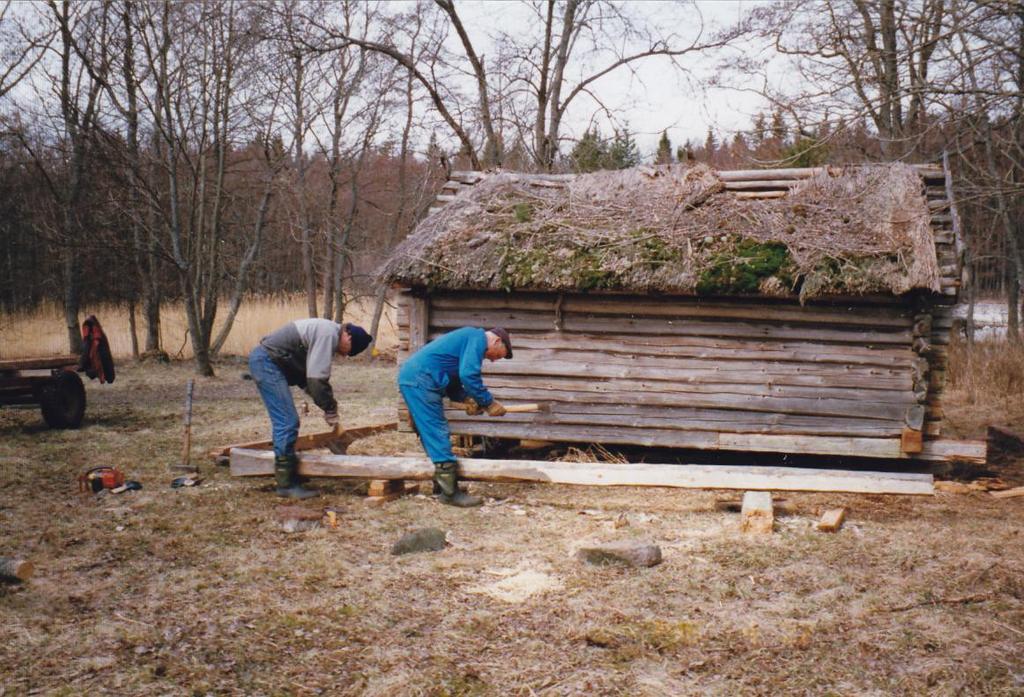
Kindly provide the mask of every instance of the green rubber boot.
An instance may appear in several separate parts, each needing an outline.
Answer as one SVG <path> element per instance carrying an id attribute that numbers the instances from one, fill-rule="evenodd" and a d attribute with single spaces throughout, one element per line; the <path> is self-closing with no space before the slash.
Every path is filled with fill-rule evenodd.
<path id="1" fill-rule="evenodd" d="M 479 506 L 484 502 L 481 497 L 469 495 L 458 488 L 457 462 L 445 462 L 435 463 L 435 471 L 433 479 L 435 490 L 441 490 L 436 496 L 441 503 L 458 507 L 472 507 Z"/>
<path id="2" fill-rule="evenodd" d="M 276 495 L 284 498 L 299 499 L 306 499 L 317 496 L 319 492 L 305 488 L 299 483 L 297 473 L 298 457 L 294 454 L 275 457 L 275 475 L 277 487 L 275 491 Z"/>

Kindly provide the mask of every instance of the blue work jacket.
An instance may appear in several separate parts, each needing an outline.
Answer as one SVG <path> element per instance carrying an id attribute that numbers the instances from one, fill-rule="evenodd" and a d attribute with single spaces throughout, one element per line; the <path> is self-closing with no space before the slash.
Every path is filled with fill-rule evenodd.
<path id="1" fill-rule="evenodd" d="M 398 385 L 422 387 L 448 393 L 451 398 L 462 398 L 457 393 L 463 391 L 482 407 L 487 407 L 494 398 L 484 385 L 481 376 L 481 369 L 487 346 L 486 333 L 483 328 L 465 327 L 448 333 L 431 341 L 409 358 L 399 370 Z M 461 389 L 452 394 L 448 386 L 458 387 L 461 382 Z"/>

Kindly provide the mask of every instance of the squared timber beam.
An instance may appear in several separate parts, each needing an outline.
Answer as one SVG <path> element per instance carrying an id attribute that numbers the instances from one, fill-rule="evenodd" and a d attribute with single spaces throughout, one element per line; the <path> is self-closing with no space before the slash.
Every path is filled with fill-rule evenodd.
<path id="1" fill-rule="evenodd" d="M 646 464 L 577 463 L 530 460 L 501 460 L 465 458 L 459 460 L 461 477 L 468 480 L 500 482 L 534 482 L 602 486 L 649 486 L 677 488 L 847 492 L 858 493 L 924 495 L 933 495 L 933 477 L 929 474 L 894 472 L 871 472 L 782 467 Z M 299 470 L 300 475 L 368 479 L 429 480 L 435 471 L 432 463 L 424 457 L 336 455 L 299 453 Z M 231 474 L 235 476 L 261 476 L 273 474 L 273 452 L 235 448 L 230 453 Z"/>

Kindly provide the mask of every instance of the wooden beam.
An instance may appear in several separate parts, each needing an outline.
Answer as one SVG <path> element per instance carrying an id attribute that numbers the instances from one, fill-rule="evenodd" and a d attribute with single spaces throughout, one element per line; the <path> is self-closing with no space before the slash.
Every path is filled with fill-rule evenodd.
<path id="1" fill-rule="evenodd" d="M 77 365 L 80 357 L 71 355 L 65 356 L 29 358 L 4 360 L 0 361 L 0 372 L 24 370 L 39 370 L 57 368 Z"/>
<path id="2" fill-rule="evenodd" d="M 430 312 L 429 301 L 422 297 L 410 296 L 408 305 L 409 317 L 409 353 L 414 353 L 424 346 L 429 340 Z"/>
<path id="3" fill-rule="evenodd" d="M 990 492 L 992 496 L 999 499 L 1014 498 L 1024 496 L 1024 487 L 1018 487 L 1001 491 L 996 491 Z"/>
<path id="4" fill-rule="evenodd" d="M 343 438 L 354 440 L 367 437 L 381 433 L 396 430 L 398 426 L 397 421 L 380 424 L 346 429 L 340 432 L 330 431 L 299 436 L 295 446 L 296 451 L 308 450 L 327 447 L 330 442 Z M 260 440 L 217 447 L 209 451 L 209 456 L 215 458 L 228 456 L 233 448 L 256 450 L 267 450 L 272 449 L 274 443 L 270 440 Z"/>
<path id="5" fill-rule="evenodd" d="M 555 462 L 526 460 L 467 459 L 459 460 L 461 477 L 470 480 L 506 482 L 535 482 L 603 486 L 646 486 L 707 489 L 814 491 L 919 495 L 933 495 L 932 474 L 888 472 L 869 472 L 781 467 L 627 464 Z M 428 459 L 419 457 L 300 454 L 299 474 L 307 476 L 341 477 L 363 479 L 392 479 L 429 480 L 435 469 Z M 260 476 L 273 474 L 273 453 L 259 450 L 236 449 L 231 451 L 231 473 L 235 476 Z"/>
<path id="6" fill-rule="evenodd" d="M 935 439 L 935 440 L 924 440 L 922 452 L 905 456 L 909 458 L 930 461 L 954 461 L 958 460 L 978 464 L 985 464 L 987 460 L 987 442 L 975 440 Z"/>

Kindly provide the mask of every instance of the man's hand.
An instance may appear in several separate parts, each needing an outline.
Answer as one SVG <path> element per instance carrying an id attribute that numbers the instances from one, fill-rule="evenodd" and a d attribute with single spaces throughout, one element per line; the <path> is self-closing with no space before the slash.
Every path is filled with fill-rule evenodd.
<path id="1" fill-rule="evenodd" d="M 505 415 L 507 412 L 506 408 L 497 400 L 493 400 L 486 408 L 486 411 L 489 416 L 496 417 Z"/>
<path id="2" fill-rule="evenodd" d="M 474 416 L 478 415 L 482 413 L 482 409 L 474 399 L 468 396 L 465 401 L 465 410 L 466 414 L 470 416 Z"/>
<path id="3" fill-rule="evenodd" d="M 339 417 L 337 411 L 324 411 L 324 419 L 329 427 L 336 428 L 339 422 Z"/>

